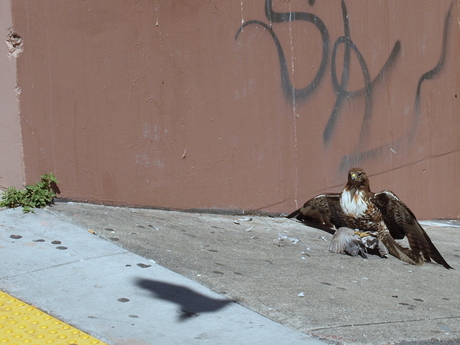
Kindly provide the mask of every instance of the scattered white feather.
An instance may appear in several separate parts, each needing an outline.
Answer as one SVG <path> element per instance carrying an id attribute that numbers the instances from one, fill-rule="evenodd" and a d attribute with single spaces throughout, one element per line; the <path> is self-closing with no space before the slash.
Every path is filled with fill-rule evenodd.
<path id="1" fill-rule="evenodd" d="M 292 244 L 296 245 L 299 241 L 300 243 L 300 239 L 293 237 L 289 237 L 285 234 L 283 233 L 279 233 L 278 236 L 278 238 L 273 241 L 274 244 L 279 246 L 281 247 L 285 245 Z"/>

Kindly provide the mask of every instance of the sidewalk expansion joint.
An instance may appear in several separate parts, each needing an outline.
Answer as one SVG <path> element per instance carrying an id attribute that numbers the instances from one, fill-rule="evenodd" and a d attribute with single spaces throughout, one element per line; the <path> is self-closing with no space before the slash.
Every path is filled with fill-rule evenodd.
<path id="1" fill-rule="evenodd" d="M 315 331 L 331 329 L 344 328 L 362 326 L 384 325 L 385 324 L 397 324 L 417 322 L 424 321 L 434 321 L 445 320 L 460 319 L 460 315 L 458 316 L 441 317 L 431 318 L 427 318 L 407 320 L 402 320 L 386 321 L 380 322 L 360 323 L 356 323 L 343 325 L 339 325 L 323 327 L 309 329 L 308 332 L 315 332 Z"/>
<path id="2" fill-rule="evenodd" d="M 98 259 L 108 257 L 119 255 L 123 255 L 130 254 L 130 253 L 131 252 L 127 251 L 126 252 L 122 252 L 105 255 L 92 257 L 88 258 L 71 261 L 64 263 L 45 267 L 16 274 L 10 275 L 5 275 L 0 277 L 0 280 L 6 279 L 10 279 L 16 277 L 21 276 L 25 274 L 29 274 L 44 271 L 55 268 L 75 264 L 81 262 L 89 261 Z"/>

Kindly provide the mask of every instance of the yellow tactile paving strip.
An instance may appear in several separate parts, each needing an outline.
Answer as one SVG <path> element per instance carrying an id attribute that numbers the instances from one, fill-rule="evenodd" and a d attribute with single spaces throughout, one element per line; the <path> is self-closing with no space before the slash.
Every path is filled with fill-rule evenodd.
<path id="1" fill-rule="evenodd" d="M 91 345 L 95 344 L 100 345 L 107 345 L 107 344 L 51 316 L 28 304 L 19 300 L 4 292 L 0 291 L 0 344 L 15 345 L 22 345 L 26 344 L 37 345 L 47 344 L 58 345 Z"/>

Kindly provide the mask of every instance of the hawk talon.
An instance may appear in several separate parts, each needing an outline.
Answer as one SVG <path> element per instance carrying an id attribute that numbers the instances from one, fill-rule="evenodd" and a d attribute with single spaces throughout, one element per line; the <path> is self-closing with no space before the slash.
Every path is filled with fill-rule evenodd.
<path id="1" fill-rule="evenodd" d="M 354 234 L 360 236 L 358 237 L 362 238 L 369 236 L 372 236 L 369 233 L 360 231 L 359 230 L 355 230 L 354 233 Z"/>

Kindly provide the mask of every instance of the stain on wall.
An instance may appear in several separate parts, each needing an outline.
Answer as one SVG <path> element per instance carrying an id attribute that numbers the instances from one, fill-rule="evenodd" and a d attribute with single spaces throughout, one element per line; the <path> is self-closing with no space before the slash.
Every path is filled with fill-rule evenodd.
<path id="1" fill-rule="evenodd" d="M 201 1 L 197 3 L 182 1 L 60 1 L 14 0 L 12 6 L 14 30 L 23 39 L 23 51 L 18 57 L 18 83 L 21 89 L 20 108 L 27 182 L 32 182 L 43 173 L 52 171 L 59 177 L 63 197 L 114 204 L 190 209 L 259 210 L 273 212 L 287 212 L 317 193 L 342 189 L 348 167 L 359 165 L 367 170 L 374 190 L 392 189 L 422 218 L 459 218 L 460 201 L 451 191 L 460 189 L 458 95 L 459 91 L 459 3 L 452 1 L 325 1 Z"/>

